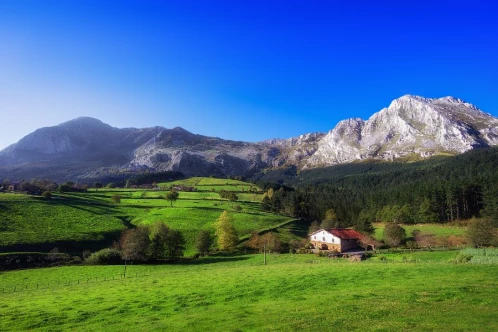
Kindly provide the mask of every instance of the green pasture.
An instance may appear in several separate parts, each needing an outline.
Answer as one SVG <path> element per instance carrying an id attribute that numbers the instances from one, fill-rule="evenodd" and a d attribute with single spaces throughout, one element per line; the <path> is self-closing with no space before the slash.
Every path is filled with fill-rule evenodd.
<path id="1" fill-rule="evenodd" d="M 12 250 L 47 251 L 58 245 L 73 252 L 88 249 L 93 251 L 109 245 L 116 240 L 123 229 L 143 224 L 148 224 L 158 221 L 166 223 L 169 227 L 180 230 L 185 236 L 187 243 L 186 256 L 195 254 L 194 243 L 198 232 L 203 229 L 210 230 L 214 235 L 214 223 L 224 210 L 230 211 L 233 216 L 236 228 L 242 238 L 247 237 L 250 233 L 271 228 L 291 219 L 287 217 L 261 211 L 260 204 L 262 194 L 237 192 L 238 201 L 232 202 L 220 198 L 218 192 L 180 192 L 179 199 L 172 204 L 164 198 L 167 191 L 137 189 L 100 189 L 86 193 L 77 193 L 55 194 L 51 200 L 23 194 L 0 194 L 0 245 L 5 251 Z M 196 182 L 206 179 L 210 181 L 227 181 L 238 185 L 240 181 L 222 179 L 198 178 Z M 114 195 L 121 195 L 120 204 L 114 204 L 110 198 Z M 193 178 L 181 181 L 193 181 Z M 45 244 L 43 248 L 36 247 Z"/>
<path id="2" fill-rule="evenodd" d="M 79 241 L 84 240 L 100 240 L 104 234 L 124 229 L 123 222 L 119 217 L 119 213 L 116 207 L 112 205 L 107 201 L 89 195 L 85 197 L 62 195 L 49 201 L 42 198 L 19 194 L 0 194 L 0 246 L 7 246 L 21 243 L 40 243 L 67 240 Z"/>
<path id="3" fill-rule="evenodd" d="M 168 182 L 159 183 L 158 186 L 160 187 L 183 186 L 193 187 L 200 191 L 211 191 L 218 192 L 222 190 L 244 192 L 249 192 L 251 189 L 256 191 L 260 191 L 260 188 L 253 184 L 237 180 L 227 179 L 222 179 L 207 177 L 193 177 L 191 178 L 185 179 Z"/>
<path id="4" fill-rule="evenodd" d="M 498 264 L 449 264 L 446 257 L 433 258 L 422 257 L 418 263 L 384 262 L 372 260 L 352 263 L 344 260 L 322 258 L 311 255 L 268 255 L 268 265 L 262 266 L 262 255 L 223 257 L 208 257 L 193 261 L 168 265 L 139 265 L 127 267 L 128 278 L 121 280 L 122 266 L 81 266 L 13 271 L 0 273 L 0 331 L 32 330 L 39 331 L 119 331 L 123 330 L 224 331 L 374 330 L 391 331 L 498 331 L 498 283 L 496 279 Z"/>
<path id="5" fill-rule="evenodd" d="M 402 225 L 403 228 L 405 228 L 407 237 L 410 237 L 413 230 L 419 230 L 423 233 L 431 233 L 436 236 L 440 236 L 445 237 L 453 235 L 464 235 L 466 231 L 465 227 L 460 227 L 447 225 L 437 224 L 417 224 L 413 225 Z M 375 232 L 374 237 L 380 240 L 383 239 L 383 233 L 385 225 L 384 223 L 374 223 Z"/>

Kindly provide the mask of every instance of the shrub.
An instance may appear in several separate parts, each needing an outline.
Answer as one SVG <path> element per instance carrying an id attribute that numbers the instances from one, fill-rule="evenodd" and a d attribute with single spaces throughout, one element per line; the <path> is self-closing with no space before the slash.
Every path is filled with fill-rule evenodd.
<path id="1" fill-rule="evenodd" d="M 115 249 L 107 248 L 96 252 L 90 255 L 85 261 L 86 264 L 95 265 L 115 265 L 122 264 L 121 255 L 119 251 Z"/>
<path id="2" fill-rule="evenodd" d="M 13 270 L 23 268 L 43 267 L 52 266 L 62 265 L 68 263 L 71 259 L 70 255 L 63 253 L 40 253 L 24 252 L 18 253 L 12 252 L 14 253 L 0 253 L 0 271 L 7 270 Z"/>
<path id="3" fill-rule="evenodd" d="M 82 253 L 82 257 L 84 260 L 87 259 L 90 255 L 91 257 L 91 251 L 89 250 L 84 250 Z"/>
<path id="4" fill-rule="evenodd" d="M 232 208 L 236 211 L 242 211 L 242 207 L 239 205 L 237 205 Z"/>
<path id="5" fill-rule="evenodd" d="M 73 264 L 81 264 L 83 261 L 81 257 L 77 256 L 72 256 L 70 262 L 68 263 Z"/>
<path id="6" fill-rule="evenodd" d="M 472 221 L 467 228 L 467 238 L 470 243 L 474 246 L 487 246 L 497 244 L 498 240 L 497 241 L 496 229 L 492 221 L 488 219 L 477 219 Z"/>
<path id="7" fill-rule="evenodd" d="M 388 223 L 387 223 L 384 229 L 384 242 L 390 246 L 392 247 L 396 247 L 404 240 L 406 236 L 406 232 L 405 229 L 396 223 L 390 223 L 392 222 Z"/>
<path id="8" fill-rule="evenodd" d="M 121 197 L 122 199 L 121 195 L 117 194 L 115 194 L 111 196 L 111 199 L 113 203 L 118 204 L 121 202 Z"/>
<path id="9" fill-rule="evenodd" d="M 348 260 L 350 262 L 360 262 L 362 259 L 361 255 L 353 255 L 349 257 Z"/>
<path id="10" fill-rule="evenodd" d="M 450 261 L 456 263 L 467 263 L 471 260 L 473 256 L 469 254 L 461 253 L 454 259 Z"/>
<path id="11" fill-rule="evenodd" d="M 43 198 L 48 200 L 52 198 L 52 193 L 49 191 L 44 191 L 42 194 L 42 196 Z"/>

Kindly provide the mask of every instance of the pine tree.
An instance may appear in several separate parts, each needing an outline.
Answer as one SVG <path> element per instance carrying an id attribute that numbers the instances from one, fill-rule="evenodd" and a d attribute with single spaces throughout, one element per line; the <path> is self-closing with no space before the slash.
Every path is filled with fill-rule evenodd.
<path id="1" fill-rule="evenodd" d="M 233 219 L 231 215 L 226 211 L 224 211 L 217 220 L 216 225 L 216 231 L 218 246 L 220 250 L 231 251 L 235 249 L 238 243 L 238 236 L 234 226 L 233 225 Z"/>
<path id="2" fill-rule="evenodd" d="M 431 202 L 429 199 L 425 198 L 420 205 L 419 209 L 417 214 L 418 222 L 433 223 L 438 221 L 438 219 L 437 215 L 432 209 Z"/>

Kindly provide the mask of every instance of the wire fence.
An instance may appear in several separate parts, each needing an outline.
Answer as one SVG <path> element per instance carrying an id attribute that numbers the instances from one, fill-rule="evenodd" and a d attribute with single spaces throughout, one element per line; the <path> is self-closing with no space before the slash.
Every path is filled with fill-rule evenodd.
<path id="1" fill-rule="evenodd" d="M 146 272 L 126 273 L 116 274 L 92 277 L 83 277 L 75 279 L 68 279 L 55 281 L 39 282 L 35 282 L 28 284 L 12 284 L 5 286 L 0 285 L 0 293 L 6 293 L 21 292 L 39 290 L 43 290 L 56 289 L 71 286 L 80 286 L 98 283 L 109 282 L 128 279 L 147 277 L 151 275 L 150 271 L 144 271 Z"/>

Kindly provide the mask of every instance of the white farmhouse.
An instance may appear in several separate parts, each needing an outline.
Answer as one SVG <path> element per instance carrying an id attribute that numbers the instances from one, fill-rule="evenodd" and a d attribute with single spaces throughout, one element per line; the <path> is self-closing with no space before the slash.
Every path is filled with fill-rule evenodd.
<path id="1" fill-rule="evenodd" d="M 348 250 L 355 249 L 359 248 L 358 244 L 358 240 L 361 238 L 361 234 L 354 230 L 350 229 L 321 229 L 310 234 L 310 241 L 315 249 L 324 250 L 335 250 L 339 252 L 343 252 Z"/>

